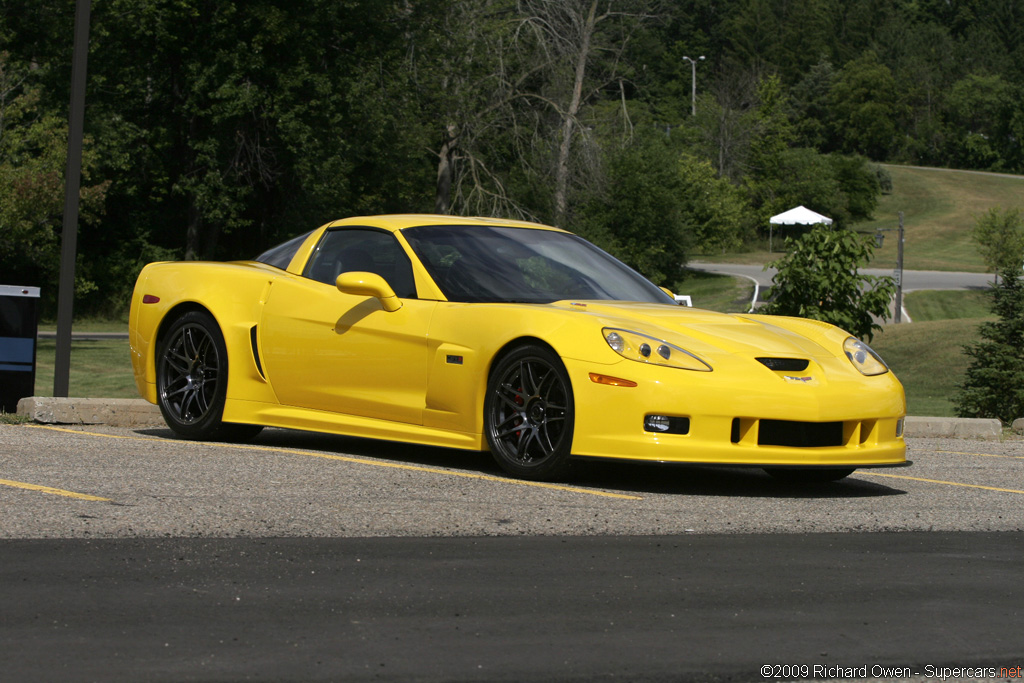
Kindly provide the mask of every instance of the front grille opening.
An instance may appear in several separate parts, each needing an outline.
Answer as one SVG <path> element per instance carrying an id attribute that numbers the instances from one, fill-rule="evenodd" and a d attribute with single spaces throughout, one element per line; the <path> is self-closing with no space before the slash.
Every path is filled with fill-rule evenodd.
<path id="1" fill-rule="evenodd" d="M 775 358 L 759 357 L 755 359 L 773 371 L 792 372 L 800 372 L 804 370 L 808 367 L 809 363 L 808 359 L 782 358 Z"/>
<path id="2" fill-rule="evenodd" d="M 843 446 L 843 425 L 842 421 L 819 423 L 776 420 L 759 420 L 758 445 L 765 446 L 779 446 L 801 448 L 828 447 Z"/>

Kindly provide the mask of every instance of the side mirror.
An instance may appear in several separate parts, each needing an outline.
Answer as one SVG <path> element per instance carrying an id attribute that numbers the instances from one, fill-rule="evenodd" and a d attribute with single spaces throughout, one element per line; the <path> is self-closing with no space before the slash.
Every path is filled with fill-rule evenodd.
<path id="1" fill-rule="evenodd" d="M 392 312 L 399 310 L 403 305 L 390 286 L 381 276 L 374 273 L 359 271 L 341 273 L 336 280 L 336 286 L 340 292 L 352 295 L 377 298 L 385 311 Z"/>

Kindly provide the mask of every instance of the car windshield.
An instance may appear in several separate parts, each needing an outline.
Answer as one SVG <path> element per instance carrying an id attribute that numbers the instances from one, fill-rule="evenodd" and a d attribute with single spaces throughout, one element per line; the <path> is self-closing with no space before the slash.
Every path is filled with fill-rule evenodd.
<path id="1" fill-rule="evenodd" d="M 671 297 L 629 267 L 585 240 L 569 233 L 538 229 L 477 225 L 431 225 L 406 229 L 402 232 L 416 254 L 449 301 L 544 303 L 567 299 L 588 300 L 613 300 L 673 304 Z"/>

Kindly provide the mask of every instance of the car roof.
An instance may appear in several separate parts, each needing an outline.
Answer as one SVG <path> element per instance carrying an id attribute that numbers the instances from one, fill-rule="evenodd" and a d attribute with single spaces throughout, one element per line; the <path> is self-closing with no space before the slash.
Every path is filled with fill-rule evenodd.
<path id="1" fill-rule="evenodd" d="M 380 228 L 392 231 L 397 231 L 407 228 L 428 225 L 461 225 L 500 226 L 547 230 L 565 232 L 557 228 L 527 221 L 488 217 L 471 217 L 444 215 L 420 214 L 395 214 L 393 215 L 359 216 L 342 219 L 331 222 L 325 227 L 338 227 L 350 225 L 355 225 Z"/>

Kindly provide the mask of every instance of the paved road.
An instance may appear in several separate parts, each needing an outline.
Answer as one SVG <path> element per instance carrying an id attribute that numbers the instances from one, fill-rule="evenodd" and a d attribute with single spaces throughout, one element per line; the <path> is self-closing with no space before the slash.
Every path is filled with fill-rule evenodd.
<path id="1" fill-rule="evenodd" d="M 988 289 L 992 282 L 992 274 L 957 272 L 904 270 L 903 275 L 904 292 L 916 290 L 951 290 Z M 687 267 L 708 272 L 739 276 L 754 280 L 763 288 L 770 286 L 776 270 L 757 265 L 690 262 Z M 893 269 L 863 269 L 862 273 L 874 276 L 893 275 Z"/>
<path id="2" fill-rule="evenodd" d="M 170 438 L 167 429 L 0 427 L 0 679 L 21 681 L 515 681 L 652 681 L 759 680 L 762 664 L 902 668 L 922 681 L 928 666 L 1016 666 L 1024 664 L 1024 648 L 1016 626 L 1024 609 L 1021 561 L 1024 550 L 1024 441 L 910 440 L 913 468 L 859 472 L 842 482 L 809 487 L 783 486 L 754 470 L 586 463 L 565 486 L 542 486 L 504 479 L 482 455 L 269 429 L 250 445 L 189 443 Z M 829 670 L 808 670 L 806 678 L 822 680 Z"/>
<path id="3" fill-rule="evenodd" d="M 764 665 L 807 667 L 779 680 L 836 678 L 836 667 L 864 667 L 869 676 L 890 672 L 925 675 L 931 666 L 1014 667 L 1024 663 L 1018 630 L 1024 603 L 1020 569 L 1024 540 L 1020 534 L 923 534 L 719 535 L 683 537 L 534 537 L 374 539 L 175 539 L 4 542 L 0 571 L 0 669 L 10 681 L 594 681 L 758 681 Z"/>

